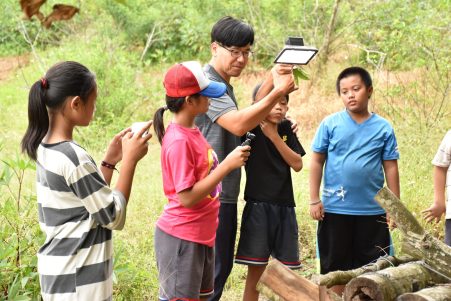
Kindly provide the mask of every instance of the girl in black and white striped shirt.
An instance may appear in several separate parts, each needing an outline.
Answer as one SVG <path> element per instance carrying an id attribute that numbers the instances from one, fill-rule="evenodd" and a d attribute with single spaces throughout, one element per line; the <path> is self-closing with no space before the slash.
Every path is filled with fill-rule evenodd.
<path id="1" fill-rule="evenodd" d="M 38 211 L 41 229 L 46 233 L 46 241 L 38 252 L 38 270 L 40 277 L 41 293 L 44 300 L 112 300 L 112 230 L 124 228 L 127 202 L 129 198 L 136 164 L 148 151 L 147 141 L 151 138 L 150 134 L 141 137 L 151 126 L 151 121 L 140 131 L 133 135 L 129 127 L 113 137 L 99 169 L 89 154 L 80 146 L 73 141 L 73 131 L 76 126 L 88 126 L 94 114 L 97 95 L 97 87 L 94 74 L 84 66 L 76 62 L 67 61 L 55 65 L 49 69 L 44 77 L 33 84 L 29 94 L 28 112 L 29 124 L 22 141 L 22 150 L 32 159 L 36 161 Z M 115 189 L 109 187 L 115 165 L 122 159 L 122 168 Z"/>

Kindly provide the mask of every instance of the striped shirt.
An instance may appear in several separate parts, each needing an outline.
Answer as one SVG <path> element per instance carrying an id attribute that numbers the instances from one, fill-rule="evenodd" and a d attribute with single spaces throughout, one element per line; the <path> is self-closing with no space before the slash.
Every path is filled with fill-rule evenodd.
<path id="1" fill-rule="evenodd" d="M 126 215 L 126 200 L 120 192 L 112 190 L 105 181 L 103 176 L 92 159 L 83 148 L 72 142 L 62 142 L 54 144 L 42 144 L 38 147 L 37 156 L 37 196 L 40 228 L 46 233 L 46 239 L 44 245 L 38 250 L 38 269 L 41 287 L 41 293 L 44 300 L 111 300 L 113 291 L 112 282 L 112 256 L 113 250 L 111 229 L 123 229 Z"/>

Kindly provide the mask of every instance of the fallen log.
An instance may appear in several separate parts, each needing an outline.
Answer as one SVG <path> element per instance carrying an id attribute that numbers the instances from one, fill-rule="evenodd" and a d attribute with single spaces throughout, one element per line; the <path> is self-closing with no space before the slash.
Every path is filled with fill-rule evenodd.
<path id="1" fill-rule="evenodd" d="M 375 272 L 367 273 L 359 276 L 351 280 L 345 287 L 343 298 L 346 301 L 364 301 L 372 300 L 376 301 L 395 300 L 397 296 L 407 292 L 413 292 L 430 286 L 436 283 L 448 283 L 446 277 L 441 276 L 425 267 L 421 260 L 400 265 L 397 267 L 388 268 Z"/>
<path id="2" fill-rule="evenodd" d="M 408 233 L 410 234 L 403 237 L 401 248 L 402 252 L 408 254 L 414 258 L 423 260 L 429 267 L 438 273 L 446 276 L 450 282 L 451 280 L 451 270 L 450 266 L 451 262 L 451 248 L 446 245 L 429 234 L 420 235 L 413 233 Z"/>
<path id="3" fill-rule="evenodd" d="M 434 270 L 451 280 L 451 270 L 449 266 L 451 262 L 451 248 L 441 241 L 432 236 L 427 234 L 415 218 L 399 200 L 388 188 L 383 187 L 374 198 L 386 211 L 395 222 L 397 226 L 403 233 L 402 251 L 418 260 L 422 260 Z"/>
<path id="4" fill-rule="evenodd" d="M 417 292 L 411 293 L 406 293 L 399 296 L 395 301 L 447 301 L 451 300 L 451 284 L 447 284 L 445 285 L 439 285 L 421 290 Z"/>
<path id="5" fill-rule="evenodd" d="M 420 235 L 424 234 L 424 230 L 413 215 L 412 215 L 404 205 L 387 187 L 384 187 L 376 194 L 375 199 L 384 210 L 389 214 L 390 218 L 394 220 L 398 229 L 399 229 L 404 233 L 411 232 L 416 233 Z"/>
<path id="6" fill-rule="evenodd" d="M 400 257 L 386 256 L 382 257 L 375 262 L 356 269 L 345 271 L 336 271 L 328 273 L 319 277 L 319 285 L 329 288 L 335 285 L 345 285 L 354 278 L 365 273 L 371 272 L 375 272 L 389 267 L 397 266 L 403 263 L 414 261 L 414 259 L 410 257 Z"/>
<path id="7" fill-rule="evenodd" d="M 268 264 L 258 283 L 257 288 L 260 292 L 270 299 L 275 301 L 282 300 L 290 301 L 301 300 L 320 300 L 320 287 L 316 284 L 302 277 L 291 270 L 274 258 Z"/>

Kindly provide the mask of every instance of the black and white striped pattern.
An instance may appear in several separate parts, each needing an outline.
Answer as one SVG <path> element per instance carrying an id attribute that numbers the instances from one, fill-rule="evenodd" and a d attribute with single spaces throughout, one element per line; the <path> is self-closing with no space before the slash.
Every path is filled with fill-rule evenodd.
<path id="1" fill-rule="evenodd" d="M 126 215 L 126 200 L 120 192 L 111 190 L 93 160 L 84 149 L 72 142 L 62 142 L 55 144 L 41 144 L 38 149 L 37 170 L 37 195 L 40 228 L 46 233 L 46 241 L 38 252 L 38 271 L 40 275 L 41 293 L 44 300 L 112 300 L 112 256 L 113 250 L 111 229 L 123 229 Z"/>

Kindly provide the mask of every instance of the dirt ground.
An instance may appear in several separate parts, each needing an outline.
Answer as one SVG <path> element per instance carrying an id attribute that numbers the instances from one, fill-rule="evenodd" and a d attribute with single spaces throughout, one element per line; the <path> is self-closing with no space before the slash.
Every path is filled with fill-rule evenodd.
<path id="1" fill-rule="evenodd" d="M 18 56 L 0 57 L 0 82 L 1 82 L 7 79 L 15 70 L 21 66 L 27 65 L 29 62 L 29 56 L 27 55 L 21 55 L 23 56 Z"/>

